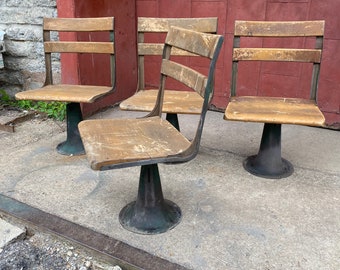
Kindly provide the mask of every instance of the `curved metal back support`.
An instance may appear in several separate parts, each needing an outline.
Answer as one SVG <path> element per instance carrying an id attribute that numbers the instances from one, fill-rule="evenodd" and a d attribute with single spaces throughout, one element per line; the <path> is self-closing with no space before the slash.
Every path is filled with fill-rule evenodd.
<path id="1" fill-rule="evenodd" d="M 163 51 L 163 57 L 161 71 L 161 82 L 156 104 L 153 110 L 147 117 L 154 116 L 161 116 L 162 112 L 162 105 L 164 97 L 165 82 L 168 76 L 186 85 L 204 97 L 204 100 L 199 122 L 194 139 L 192 141 L 190 148 L 176 156 L 166 158 L 167 161 L 172 162 L 182 162 L 187 161 L 195 157 L 198 151 L 204 124 L 206 113 L 208 109 L 210 100 L 214 89 L 214 77 L 217 59 L 221 49 L 224 38 L 220 35 L 201 33 L 173 26 L 169 31 L 165 43 Z M 187 51 L 200 56 L 210 59 L 208 75 L 204 75 L 197 71 L 177 63 L 170 59 L 172 50 L 176 48 Z M 168 72 L 170 66 L 174 68 L 175 72 Z M 191 79 L 195 76 L 195 80 Z"/>

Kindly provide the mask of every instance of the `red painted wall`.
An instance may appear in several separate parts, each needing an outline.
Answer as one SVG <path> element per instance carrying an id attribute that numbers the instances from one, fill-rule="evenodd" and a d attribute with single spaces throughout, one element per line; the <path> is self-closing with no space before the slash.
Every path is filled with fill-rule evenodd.
<path id="1" fill-rule="evenodd" d="M 202 17 L 217 16 L 219 20 L 218 33 L 225 36 L 224 48 L 219 59 L 216 72 L 216 83 L 213 104 L 217 107 L 222 109 L 226 107 L 230 93 L 231 53 L 234 19 L 253 20 L 317 20 L 321 19 L 326 21 L 326 28 L 323 57 L 320 76 L 318 99 L 319 104 L 326 117 L 326 121 L 330 125 L 340 124 L 340 70 L 339 66 L 340 56 L 340 19 L 339 13 L 340 7 L 340 1 L 336 0 L 220 0 L 136 0 L 137 16 L 154 17 Z M 266 63 L 266 65 L 252 64 L 244 64 L 243 70 L 240 74 L 239 90 L 244 94 L 257 93 L 263 95 L 279 95 L 276 90 L 280 85 L 284 87 L 284 96 L 288 95 L 308 97 L 310 85 L 309 76 L 310 68 L 303 64 L 291 66 Z M 153 85 L 157 83 L 158 76 L 149 75 L 146 79 L 146 84 Z M 150 74 L 158 74 L 158 64 L 152 63 L 158 61 L 154 59 L 147 64 L 155 69 Z M 295 93 L 296 85 L 300 87 L 301 91 Z"/>
<path id="2" fill-rule="evenodd" d="M 323 57 L 320 76 L 318 100 L 328 125 L 340 125 L 340 69 L 338 64 L 340 60 L 340 17 L 337 13 L 340 9 L 340 1 L 336 0 L 199 0 L 113 0 L 57 0 L 58 12 L 58 17 L 116 16 L 117 88 L 117 92 L 101 103 L 82 107 L 85 115 L 102 107 L 113 104 L 133 94 L 136 88 L 137 78 L 136 49 L 135 45 L 136 39 L 136 16 L 157 17 L 206 17 L 215 16 L 219 18 L 218 33 L 226 36 L 224 46 L 217 65 L 216 74 L 216 83 L 213 103 L 217 108 L 224 109 L 227 105 L 230 92 L 231 58 L 233 27 L 235 19 L 252 20 L 317 20 L 322 19 L 326 21 L 326 28 Z M 251 63 L 253 64 L 245 64 L 240 72 L 239 88 L 242 94 L 280 95 L 276 90 L 283 85 L 285 96 L 308 97 L 310 85 L 309 76 L 310 68 L 303 64 L 291 66 L 266 63 L 262 65 Z M 99 72 L 90 76 L 84 67 L 81 59 L 71 55 L 66 59 L 62 59 L 62 78 L 64 82 L 87 82 L 92 79 L 105 81 L 105 70 L 98 68 Z M 153 87 L 159 84 L 159 58 L 155 57 L 147 63 L 148 72 L 146 78 L 146 84 Z M 193 60 L 192 64 L 199 68 L 201 62 Z M 300 87 L 301 91 L 295 92 L 296 84 Z"/>
<path id="3" fill-rule="evenodd" d="M 114 104 L 130 96 L 136 91 L 137 79 L 136 33 L 136 17 L 135 2 L 131 0 L 71 0 L 67 1 L 63 0 L 57 0 L 58 17 L 90 17 L 115 16 L 115 40 L 116 62 L 116 83 L 115 92 L 98 102 L 90 104 L 82 104 L 82 110 L 84 116 L 88 115 L 103 108 Z M 76 83 L 87 84 L 110 85 L 110 74 L 109 69 L 110 65 L 109 58 L 103 57 L 103 55 L 82 55 L 80 56 L 70 54 L 63 55 L 61 60 L 62 66 L 62 79 L 63 83 L 78 84 Z M 84 40 L 89 38 L 87 34 L 76 37 L 65 33 L 61 38 Z M 91 38 L 95 39 L 98 37 L 92 34 Z"/>

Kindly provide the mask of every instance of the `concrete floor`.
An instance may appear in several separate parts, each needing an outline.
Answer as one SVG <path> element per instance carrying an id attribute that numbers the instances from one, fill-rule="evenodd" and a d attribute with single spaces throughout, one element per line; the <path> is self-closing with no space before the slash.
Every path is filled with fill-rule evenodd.
<path id="1" fill-rule="evenodd" d="M 181 206 L 183 216 L 180 224 L 168 232 L 157 235 L 141 235 L 129 232 L 121 227 L 118 220 L 120 208 L 136 198 L 139 175 L 139 167 L 99 172 L 91 170 L 85 156 L 69 157 L 59 155 L 55 150 L 56 145 L 65 139 L 65 134 L 58 125 L 50 122 L 26 122 L 20 125 L 14 134 L 0 132 L 1 161 L 0 193 L 110 236 L 155 255 L 192 269 L 340 269 L 340 131 L 298 126 L 284 125 L 282 132 L 282 155 L 294 165 L 295 171 L 290 177 L 278 180 L 260 178 L 250 174 L 243 169 L 242 162 L 245 157 L 257 153 L 262 131 L 262 124 L 224 121 L 221 113 L 208 111 L 199 154 L 195 159 L 185 164 L 173 165 L 159 164 L 164 196 Z M 197 117 L 180 115 L 181 130 L 190 138 L 196 126 Z M 139 114 L 110 109 L 92 118 L 135 117 Z"/>

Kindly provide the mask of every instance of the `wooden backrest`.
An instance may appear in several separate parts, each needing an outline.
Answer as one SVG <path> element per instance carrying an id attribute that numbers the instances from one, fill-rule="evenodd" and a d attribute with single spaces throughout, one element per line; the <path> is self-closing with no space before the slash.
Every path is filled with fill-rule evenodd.
<path id="1" fill-rule="evenodd" d="M 302 62 L 313 63 L 313 69 L 310 98 L 316 100 L 317 87 L 322 51 L 323 46 L 324 26 L 324 21 L 247 21 L 235 21 L 233 52 L 233 66 L 231 88 L 231 95 L 236 96 L 236 81 L 239 61 L 270 61 L 293 62 Z M 270 38 L 305 37 L 315 37 L 315 49 L 295 48 L 240 48 L 240 41 L 241 37 L 245 37 L 249 38 L 256 37 L 265 38 L 272 37 Z"/>
<path id="2" fill-rule="evenodd" d="M 201 116 L 195 138 L 192 142 L 192 146 L 189 151 L 195 152 L 198 148 L 202 132 L 205 115 L 208 108 L 210 98 L 213 92 L 214 82 L 214 74 L 217 60 L 223 41 L 223 36 L 214 34 L 203 33 L 177 27 L 171 27 L 167 35 L 164 45 L 161 68 L 161 76 L 160 89 L 158 93 L 157 101 L 154 109 L 148 116 L 152 116 L 156 115 L 161 116 L 162 112 L 162 106 L 164 95 L 166 78 L 171 78 L 189 87 L 200 94 L 204 99 Z M 177 57 L 173 58 L 175 49 L 179 49 L 209 59 L 209 71 L 207 76 L 189 67 L 179 63 Z"/>
<path id="3" fill-rule="evenodd" d="M 154 56 L 156 55 L 161 56 L 163 51 L 164 39 L 160 42 L 145 42 L 145 34 L 149 33 L 160 34 L 166 34 L 169 30 L 171 26 L 175 26 L 200 32 L 211 33 L 217 33 L 217 18 L 155 18 L 139 17 L 137 25 L 138 37 L 138 67 L 139 89 L 144 89 L 145 85 L 144 75 L 145 73 L 144 56 Z M 196 56 L 189 52 L 178 49 L 174 49 L 172 53 L 179 56 Z"/>
<path id="4" fill-rule="evenodd" d="M 51 53 L 84 53 L 107 54 L 111 55 L 110 62 L 111 60 L 111 83 L 114 84 L 115 76 L 115 61 L 114 54 L 115 56 L 114 41 L 114 17 L 102 17 L 98 18 L 43 18 L 43 35 L 45 56 L 46 74 L 46 80 L 45 84 L 53 84 L 52 71 L 51 63 L 52 63 Z M 97 41 L 67 41 L 53 40 L 52 36 L 54 32 L 60 33 L 61 32 L 77 33 L 84 32 L 108 32 L 109 40 L 101 42 Z"/>

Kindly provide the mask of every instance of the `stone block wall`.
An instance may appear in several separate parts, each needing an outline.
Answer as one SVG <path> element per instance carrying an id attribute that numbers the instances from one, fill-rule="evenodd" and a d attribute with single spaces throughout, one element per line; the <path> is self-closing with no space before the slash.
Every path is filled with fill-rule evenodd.
<path id="1" fill-rule="evenodd" d="M 11 96 L 17 92 L 25 90 L 32 89 L 42 86 L 45 76 L 45 66 L 43 50 L 42 35 L 42 23 L 43 17 L 57 17 L 56 0 L 0 0 L 0 31 L 5 31 L 5 37 L 4 41 L 6 50 L 3 54 L 4 68 L 0 68 L 0 89 L 5 89 Z M 57 81 L 60 77 L 60 65 L 59 56 L 54 56 L 54 70 L 57 75 Z"/>

